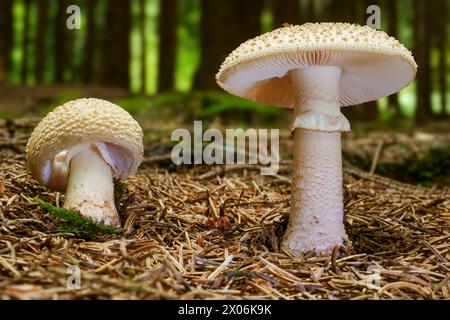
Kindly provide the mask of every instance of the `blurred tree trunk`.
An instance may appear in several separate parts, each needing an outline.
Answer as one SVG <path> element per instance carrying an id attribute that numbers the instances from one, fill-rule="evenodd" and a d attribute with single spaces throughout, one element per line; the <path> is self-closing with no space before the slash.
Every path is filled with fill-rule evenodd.
<path id="1" fill-rule="evenodd" d="M 203 0 L 201 3 L 202 16 L 201 27 L 201 63 L 194 82 L 195 89 L 217 89 L 214 76 L 218 71 L 220 66 L 228 54 L 243 42 L 258 35 L 261 30 L 260 20 L 263 2 L 259 0 Z"/>
<path id="2" fill-rule="evenodd" d="M 333 17 L 332 21 L 337 22 L 344 22 L 357 23 L 365 26 L 368 16 L 365 11 L 369 5 L 380 5 L 378 0 L 355 1 L 347 0 L 342 1 L 331 1 L 328 6 L 323 9 L 325 16 L 322 14 L 321 21 L 327 21 L 327 16 L 331 16 Z M 368 121 L 375 120 L 379 117 L 378 106 L 378 101 L 370 101 L 359 106 L 351 106 L 348 108 L 341 108 L 342 113 L 348 118 L 351 124 L 356 124 L 360 121 Z"/>
<path id="3" fill-rule="evenodd" d="M 431 36 L 431 6 L 430 1 L 414 0 L 414 48 L 416 61 L 419 66 L 416 79 L 416 100 L 415 121 L 418 123 L 423 123 L 430 119 L 432 115 L 431 104 L 431 77 L 430 73 L 431 69 L 430 62 Z"/>
<path id="4" fill-rule="evenodd" d="M 365 103 L 361 106 L 359 108 L 357 118 L 363 121 L 370 121 L 378 119 L 379 115 L 378 105 L 378 101 L 376 100 L 374 101 L 370 101 Z M 366 13 L 366 9 L 371 5 L 380 5 L 379 0 L 366 0 L 364 5 L 363 6 L 363 10 L 365 19 L 364 20 L 364 24 L 366 24 L 366 19 L 367 21 L 368 16 Z"/>
<path id="5" fill-rule="evenodd" d="M 285 0 L 281 1 L 277 0 L 272 0 L 273 22 L 273 29 L 282 27 L 284 23 L 293 24 L 300 24 L 300 11 L 299 0 Z"/>
<path id="6" fill-rule="evenodd" d="M 145 24 L 146 18 L 146 0 L 140 0 L 140 5 L 139 3 L 140 9 L 139 15 L 140 25 L 140 31 L 141 53 L 141 93 L 146 94 L 147 83 L 146 79 L 147 71 L 147 54 L 146 31 L 146 22 Z M 160 8 L 163 7 L 163 1 L 160 1 Z M 160 9 L 160 20 L 162 13 Z M 162 39 L 160 37 L 160 45 Z M 158 64 L 159 65 L 161 64 L 161 60 Z M 161 33 L 160 34 L 161 37 Z"/>
<path id="7" fill-rule="evenodd" d="M 378 119 L 379 113 L 378 106 L 378 102 L 376 99 L 375 101 L 371 101 L 364 103 L 361 107 L 360 105 L 359 110 L 357 118 L 364 121 L 369 121 Z"/>
<path id="8" fill-rule="evenodd" d="M 356 1 L 354 4 L 354 19 L 355 20 L 351 21 L 361 25 L 365 25 L 366 23 L 367 18 L 366 9 L 367 8 L 366 3 L 365 3 L 361 1 Z"/>
<path id="9" fill-rule="evenodd" d="M 387 5 L 386 12 L 387 10 L 387 20 L 388 24 L 387 29 L 390 36 L 397 38 L 398 36 L 397 26 L 398 20 L 398 2 L 395 0 L 387 0 L 385 4 Z M 389 107 L 395 111 L 395 116 L 400 116 L 400 110 L 398 98 L 398 94 L 396 93 L 389 96 L 388 99 L 388 103 Z"/>
<path id="10" fill-rule="evenodd" d="M 131 2 L 120 0 L 108 0 L 106 3 L 106 13 L 104 29 L 102 33 L 103 37 L 102 41 L 100 75 L 100 81 L 103 85 L 129 88 L 129 62 L 130 58 L 129 47 L 129 36 L 131 20 Z"/>
<path id="11" fill-rule="evenodd" d="M 65 62 L 66 52 L 66 45 L 65 36 L 67 28 L 66 27 L 66 19 L 67 15 L 66 12 L 67 4 L 67 0 L 61 0 L 53 2 L 56 6 L 56 14 L 54 23 L 55 23 L 53 30 L 54 30 L 54 39 L 55 61 L 55 74 L 54 79 L 56 83 L 63 83 L 66 64 Z"/>
<path id="12" fill-rule="evenodd" d="M 77 47 L 75 44 L 77 40 L 76 37 L 78 33 L 79 35 L 79 30 L 75 29 L 68 29 L 66 26 L 66 22 L 70 14 L 67 13 L 67 8 L 72 5 L 76 5 L 80 7 L 82 12 L 84 8 L 85 2 L 84 0 L 67 0 L 64 7 L 64 23 L 66 31 L 64 38 L 66 43 L 65 44 L 65 54 L 66 54 L 64 58 L 66 66 L 65 67 L 66 69 L 65 80 L 71 83 L 80 82 L 81 70 L 80 62 L 76 59 L 82 55 L 82 50 L 77 52 Z"/>
<path id="13" fill-rule="evenodd" d="M 12 44 L 12 0 L 1 0 L 0 3 L 0 84 L 6 80 L 8 72 L 10 68 L 10 52 Z"/>
<path id="14" fill-rule="evenodd" d="M 23 52 L 22 56 L 21 73 L 21 81 L 24 85 L 27 81 L 28 70 L 29 52 L 29 18 L 30 4 L 30 0 L 25 0 L 24 2 L 23 31 L 22 52 Z"/>
<path id="15" fill-rule="evenodd" d="M 47 12 L 48 0 L 37 0 L 37 27 L 35 41 L 35 49 L 36 47 L 35 56 L 35 77 L 36 83 L 43 83 L 44 78 L 45 62 L 46 55 L 45 54 L 45 32 L 47 16 Z"/>
<path id="16" fill-rule="evenodd" d="M 438 43 L 437 45 L 439 53 L 439 62 L 438 66 L 439 70 L 438 72 L 440 99 L 441 110 L 440 113 L 442 116 L 447 115 L 446 109 L 447 101 L 446 97 L 447 89 L 446 79 L 447 71 L 446 58 L 447 52 L 446 43 L 448 39 L 447 30 L 447 9 L 448 11 L 447 2 L 449 0 L 438 0 L 438 20 L 436 32 L 438 36 Z"/>
<path id="17" fill-rule="evenodd" d="M 94 54 L 95 46 L 94 44 L 96 39 L 95 34 L 96 34 L 95 21 L 95 14 L 96 16 L 95 7 L 95 0 L 85 0 L 86 10 L 86 15 L 87 25 L 84 48 L 83 51 L 84 51 L 82 67 L 82 81 L 86 84 L 92 83 L 95 79 L 94 74 L 95 74 L 94 61 Z"/>
<path id="18" fill-rule="evenodd" d="M 320 21 L 343 22 L 354 22 L 356 12 L 355 7 L 358 1 L 350 0 L 345 0 L 335 1 L 330 1 L 326 10 L 325 9 L 326 16 Z M 372 4 L 376 4 L 374 0 L 368 0 Z M 364 10 L 365 13 L 365 7 Z"/>
<path id="19" fill-rule="evenodd" d="M 176 33 L 178 17 L 178 13 L 177 0 L 160 0 L 159 32 L 160 40 L 159 49 L 158 92 L 171 91 L 175 89 L 175 76 L 176 54 L 176 48 L 177 44 L 176 37 Z"/>
<path id="20" fill-rule="evenodd" d="M 307 4 L 307 8 L 306 21 L 304 22 L 315 22 L 316 18 L 316 5 L 317 1 L 313 0 L 309 0 Z"/>

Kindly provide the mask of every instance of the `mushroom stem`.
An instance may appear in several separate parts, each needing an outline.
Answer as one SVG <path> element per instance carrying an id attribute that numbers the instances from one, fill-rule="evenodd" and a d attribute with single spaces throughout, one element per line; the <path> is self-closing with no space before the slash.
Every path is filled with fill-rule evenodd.
<path id="1" fill-rule="evenodd" d="M 72 158 L 70 165 L 70 173 L 68 181 L 66 197 L 64 204 L 64 208 L 73 211 L 90 218 L 96 222 L 114 226 L 120 227 L 120 220 L 115 206 L 114 195 L 114 187 L 113 176 L 111 168 L 104 160 L 96 148 L 93 146 L 82 151 Z"/>
<path id="2" fill-rule="evenodd" d="M 343 218 L 342 164 L 341 153 L 341 136 L 342 124 L 348 125 L 348 122 L 340 112 L 339 99 L 339 82 L 341 69 L 336 67 L 317 66 L 291 71 L 292 80 L 298 87 L 293 123 L 294 137 L 294 163 L 292 183 L 291 209 L 288 227 L 282 244 L 296 255 L 308 250 L 314 250 L 319 253 L 330 253 L 334 247 L 342 245 L 342 239 L 345 233 Z M 312 121 L 315 128 L 324 126 L 322 130 L 310 130 L 309 126 Z M 343 122 L 335 129 L 330 129 L 338 121 Z"/>

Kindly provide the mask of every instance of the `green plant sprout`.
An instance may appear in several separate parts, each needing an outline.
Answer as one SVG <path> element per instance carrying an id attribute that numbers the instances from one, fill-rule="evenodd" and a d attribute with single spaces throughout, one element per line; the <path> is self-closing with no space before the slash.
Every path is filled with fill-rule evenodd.
<path id="1" fill-rule="evenodd" d="M 120 228 L 116 228 L 95 222 L 88 218 L 80 215 L 76 213 L 62 208 L 56 207 L 51 204 L 44 201 L 42 199 L 36 198 L 35 200 L 38 205 L 45 210 L 66 221 L 58 227 L 57 231 L 62 232 L 71 232 L 84 233 L 91 236 L 96 233 L 101 233 L 118 235 L 124 230 Z"/>

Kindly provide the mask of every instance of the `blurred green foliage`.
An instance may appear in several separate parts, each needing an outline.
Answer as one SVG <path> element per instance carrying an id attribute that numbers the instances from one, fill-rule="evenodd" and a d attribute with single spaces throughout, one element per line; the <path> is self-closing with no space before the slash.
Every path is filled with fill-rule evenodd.
<path id="1" fill-rule="evenodd" d="M 140 31 L 140 0 L 131 0 L 130 58 L 130 90 L 133 95 L 143 94 L 152 96 L 157 94 L 158 72 L 158 52 L 159 42 L 158 19 L 160 11 L 160 0 L 145 0 L 145 21 L 146 71 L 146 89 L 141 91 L 142 57 L 142 47 Z M 200 64 L 200 46 L 201 0 L 178 0 L 179 19 L 176 28 L 177 46 L 176 55 L 175 88 L 177 92 L 188 93 L 192 88 L 195 74 Z M 37 19 L 37 6 L 35 1 L 31 1 L 29 5 L 28 22 L 29 26 L 27 55 L 24 50 L 25 0 L 13 0 L 13 44 L 11 52 L 12 65 L 8 79 L 13 84 L 22 84 L 21 73 L 24 57 L 27 57 L 26 65 L 32 70 L 36 63 L 35 46 Z M 219 98 L 212 98 L 207 92 L 205 109 L 201 111 L 201 116 L 208 117 L 232 110 L 257 110 L 262 113 L 275 114 L 278 110 L 225 95 Z M 82 84 L 80 77 L 86 30 L 86 12 L 81 10 L 82 29 L 71 33 L 73 66 L 73 71 L 64 73 L 64 80 L 74 84 Z M 409 48 L 414 46 L 413 10 L 410 1 L 400 0 L 398 3 L 400 15 L 398 22 L 398 40 Z M 132 97 L 119 100 L 128 109 L 137 113 L 139 108 L 149 108 L 153 106 L 166 105 L 166 99 L 181 99 L 181 95 L 171 96 L 153 99 L 146 104 L 144 97 Z M 53 83 L 55 64 L 54 48 L 61 44 L 55 43 L 55 37 L 46 37 L 44 41 L 48 55 L 45 62 L 44 83 L 49 84 Z M 404 116 L 413 117 L 416 99 L 414 83 L 399 93 L 400 110 Z M 104 12 L 106 7 L 107 0 L 95 0 L 97 29 L 101 29 L 105 22 Z M 272 12 L 266 7 L 261 16 L 261 32 L 272 30 Z M 438 49 L 434 46 L 431 53 L 431 68 L 433 72 L 432 81 L 436 82 L 439 54 Z M 381 111 L 381 120 L 387 120 L 393 115 L 387 104 L 386 99 L 381 99 L 378 104 Z M 439 103 L 440 95 L 435 84 L 433 85 L 432 100 L 434 111 L 439 111 Z M 66 99 L 78 97 L 76 90 L 58 96 L 53 106 Z M 55 1 L 50 1 L 47 9 L 48 19 L 54 19 L 56 15 Z M 319 13 L 330 0 L 315 0 L 315 12 Z M 30 86 L 36 83 L 32 72 L 28 72 L 25 83 Z M 382 29 L 387 30 L 386 14 L 382 12 Z M 45 34 L 51 34 L 52 25 L 47 23 Z M 97 63 L 101 63 L 97 50 L 95 50 L 94 59 Z M 310 0 L 299 0 L 304 9 Z M 84 0 L 74 0 L 73 4 L 84 5 Z M 450 82 L 450 73 L 447 73 L 447 82 Z M 450 92 L 447 92 L 447 100 L 450 101 Z M 450 54 L 447 49 L 447 61 Z"/>
<path id="2" fill-rule="evenodd" d="M 450 186 L 450 146 L 448 143 L 441 146 L 429 148 L 412 153 L 404 151 L 402 153 L 401 144 L 399 147 L 399 160 L 392 162 L 379 162 L 375 169 L 375 173 L 401 181 L 414 184 L 420 184 L 424 186 Z M 343 150 L 343 158 L 353 164 L 367 171 L 371 168 L 373 158 L 362 156 L 361 154 L 347 150 Z"/>

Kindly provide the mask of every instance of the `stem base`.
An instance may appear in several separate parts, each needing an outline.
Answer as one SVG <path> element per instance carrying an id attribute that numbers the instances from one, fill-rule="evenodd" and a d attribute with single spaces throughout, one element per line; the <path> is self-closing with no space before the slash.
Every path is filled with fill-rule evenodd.
<path id="1" fill-rule="evenodd" d="M 334 247 L 342 245 L 345 231 L 343 220 L 343 213 L 342 168 L 340 132 L 324 132 L 301 129 L 294 129 L 294 160 L 295 166 L 292 181 L 291 210 L 288 228 L 281 244 L 297 255 L 306 250 L 314 250 L 319 253 L 329 254 Z"/>

